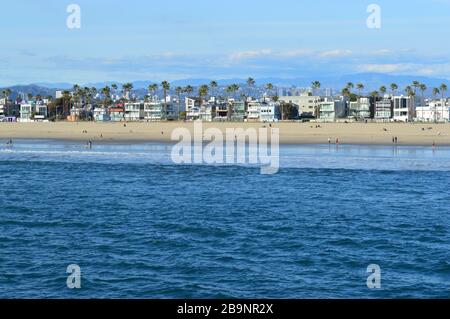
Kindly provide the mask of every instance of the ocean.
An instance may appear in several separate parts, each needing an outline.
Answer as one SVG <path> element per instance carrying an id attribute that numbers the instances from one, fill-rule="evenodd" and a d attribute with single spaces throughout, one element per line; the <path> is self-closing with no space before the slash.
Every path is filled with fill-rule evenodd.
<path id="1" fill-rule="evenodd" d="M 280 171 L 274 175 L 261 175 L 258 167 L 242 165 L 175 165 L 170 159 L 171 145 L 155 143 L 128 144 L 97 144 L 89 151 L 83 143 L 42 140 L 15 141 L 14 147 L 0 146 L 0 298 L 450 298 L 450 148 L 438 147 L 320 145 L 280 146 Z M 81 289 L 67 288 L 67 265 L 77 264 L 81 270 Z M 367 267 L 372 264 L 380 265 L 381 288 L 369 289 Z"/>

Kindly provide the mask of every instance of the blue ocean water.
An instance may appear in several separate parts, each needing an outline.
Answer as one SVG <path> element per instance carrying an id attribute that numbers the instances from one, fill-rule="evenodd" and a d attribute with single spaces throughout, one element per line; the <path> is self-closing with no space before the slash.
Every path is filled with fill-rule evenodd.
<path id="1" fill-rule="evenodd" d="M 0 298 L 342 298 L 450 298 L 450 148 L 310 145 L 281 147 L 281 168 L 277 175 L 261 175 L 258 168 L 249 166 L 175 165 L 170 161 L 170 146 L 163 144 L 100 144 L 89 150 L 74 142 L 38 141 L 16 141 L 13 148 L 0 147 Z M 70 263 L 81 266 L 81 289 L 68 290 L 66 268 Z M 381 268 L 381 289 L 367 289 L 368 264 L 378 264 Z"/>

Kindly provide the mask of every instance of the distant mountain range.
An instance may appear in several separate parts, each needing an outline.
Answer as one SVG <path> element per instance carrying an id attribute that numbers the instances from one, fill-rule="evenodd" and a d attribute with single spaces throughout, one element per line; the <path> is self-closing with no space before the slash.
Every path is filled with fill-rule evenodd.
<path id="1" fill-rule="evenodd" d="M 321 76 L 319 75 L 315 78 L 307 77 L 285 78 L 271 77 L 255 79 L 257 85 L 263 85 L 271 83 L 279 87 L 310 87 L 312 81 L 317 80 L 321 82 L 322 88 L 329 88 L 337 90 L 341 89 L 349 82 L 357 83 L 362 82 L 365 86 L 365 92 L 377 90 L 383 85 L 388 86 L 392 83 L 396 83 L 399 87 L 399 92 L 414 81 L 418 81 L 427 85 L 428 89 L 427 94 L 430 94 L 433 87 L 438 87 L 443 83 L 449 82 L 444 79 L 418 76 L 391 75 L 376 73 L 360 73 L 340 76 Z M 70 90 L 74 84 L 61 82 L 63 83 L 38 83 L 27 85 L 18 85 L 9 87 L 13 92 L 12 97 L 14 98 L 20 93 L 46 96 L 50 95 L 55 96 L 55 90 Z M 189 85 L 196 86 L 209 83 L 213 79 L 201 78 L 186 79 L 171 81 L 172 88 Z M 161 81 L 141 81 L 132 82 L 135 90 L 141 95 L 151 83 L 158 83 Z M 234 78 L 230 79 L 215 79 L 221 87 L 235 83 L 245 85 L 247 79 L 239 78 Z M 80 84 L 83 87 L 95 87 L 99 89 L 106 86 L 111 86 L 114 82 L 120 87 L 123 82 L 117 82 L 110 81 L 106 82 L 99 82 Z"/>

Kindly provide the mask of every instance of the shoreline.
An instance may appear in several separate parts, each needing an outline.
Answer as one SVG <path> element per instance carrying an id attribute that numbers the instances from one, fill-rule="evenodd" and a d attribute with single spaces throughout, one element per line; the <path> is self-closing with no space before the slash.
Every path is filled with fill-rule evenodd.
<path id="1" fill-rule="evenodd" d="M 340 145 L 421 146 L 450 146 L 450 124 L 410 123 L 305 123 L 283 122 L 273 123 L 247 122 L 203 122 L 203 130 L 210 128 L 218 128 L 223 134 L 227 128 L 257 129 L 271 126 L 280 130 L 280 144 L 287 145 L 329 145 L 328 141 L 330 137 L 332 146 L 336 144 L 337 137 Z M 178 128 L 187 128 L 193 136 L 194 128 L 194 122 L 126 122 L 110 123 L 88 122 L 36 122 L 34 123 L 0 123 L 0 140 L 57 140 L 79 142 L 85 142 L 90 140 L 107 144 L 112 143 L 130 144 L 152 142 L 174 144 L 179 141 L 171 139 L 172 131 Z M 392 142 L 393 136 L 398 138 L 398 144 Z"/>

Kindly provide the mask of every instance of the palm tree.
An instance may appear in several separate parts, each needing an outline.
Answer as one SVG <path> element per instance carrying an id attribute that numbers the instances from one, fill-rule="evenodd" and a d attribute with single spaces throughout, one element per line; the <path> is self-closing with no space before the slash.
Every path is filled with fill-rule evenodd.
<path id="1" fill-rule="evenodd" d="M 170 83 L 167 81 L 163 81 L 161 84 L 162 90 L 163 88 L 164 98 L 164 115 L 166 118 L 167 114 L 167 94 L 170 89 Z"/>
<path id="2" fill-rule="evenodd" d="M 354 86 L 353 82 L 348 82 L 346 86 L 346 87 L 349 91 L 349 93 L 351 93 L 351 89 L 355 88 L 354 87 Z"/>
<path id="3" fill-rule="evenodd" d="M 390 86 L 392 93 L 393 96 L 395 96 L 396 89 L 397 91 L 398 89 L 398 85 L 396 83 L 392 83 Z"/>
<path id="4" fill-rule="evenodd" d="M 313 95 L 316 95 L 318 89 L 319 90 L 321 88 L 321 84 L 320 82 L 316 80 L 317 81 L 314 81 L 311 83 L 313 91 Z"/>
<path id="5" fill-rule="evenodd" d="M 386 86 L 381 86 L 379 90 L 382 95 L 386 94 L 387 90 Z"/>
<path id="6" fill-rule="evenodd" d="M 5 99 L 5 105 L 7 108 L 8 104 L 9 96 L 10 96 L 12 92 L 11 89 L 7 88 L 9 89 L 4 89 L 2 92 L 3 95 Z"/>
<path id="7" fill-rule="evenodd" d="M 357 82 L 356 87 L 359 93 L 359 97 L 361 98 L 362 97 L 361 92 L 362 94 L 362 90 L 364 90 L 364 84 L 360 83 L 358 83 Z"/>
<path id="8" fill-rule="evenodd" d="M 371 97 L 375 99 L 379 96 L 379 92 L 375 90 L 376 91 L 372 91 L 370 94 Z"/>
<path id="9" fill-rule="evenodd" d="M 226 92 L 229 94 L 233 94 L 235 98 L 235 96 L 236 92 L 239 90 L 239 86 L 236 84 L 231 84 L 233 85 L 229 85 L 226 89 Z M 227 114 L 228 120 L 231 120 L 231 114 L 232 110 L 231 107 L 231 103 L 228 101 L 227 100 L 228 106 L 228 110 Z M 229 99 L 229 96 L 228 97 Z"/>
<path id="10" fill-rule="evenodd" d="M 73 85 L 73 93 L 74 103 L 78 105 L 79 104 L 80 92 L 81 89 L 79 85 L 78 84 L 74 84 L 76 85 Z"/>
<path id="11" fill-rule="evenodd" d="M 413 112 L 415 104 L 414 106 L 413 102 L 416 94 L 415 90 L 413 90 L 411 86 L 407 86 L 405 89 L 405 90 L 407 94 L 410 98 L 410 103 L 409 112 L 409 118 L 413 117 L 414 116 Z"/>
<path id="12" fill-rule="evenodd" d="M 412 87 L 414 87 L 414 92 L 416 93 L 418 92 L 416 92 L 417 90 L 418 89 L 419 89 L 421 84 L 420 83 L 419 81 L 413 81 L 412 83 Z"/>
<path id="13" fill-rule="evenodd" d="M 108 86 L 107 86 L 103 88 L 102 87 L 101 92 L 104 97 L 104 103 L 103 101 L 104 107 L 108 107 L 109 102 L 110 100 L 111 88 Z"/>
<path id="14" fill-rule="evenodd" d="M 155 93 L 158 89 L 158 84 L 150 84 L 148 87 L 148 91 L 152 97 L 152 100 Z"/>
<path id="15" fill-rule="evenodd" d="M 422 102 L 421 100 L 422 108 L 422 120 L 423 118 L 423 113 L 424 111 L 423 106 L 425 105 L 424 100 L 424 94 L 427 89 L 427 86 L 425 84 L 421 83 L 420 85 L 419 83 L 419 88 L 421 92 L 421 98 Z"/>
<path id="16" fill-rule="evenodd" d="M 445 104 L 446 106 L 446 102 L 444 102 L 444 101 L 446 97 L 445 95 L 447 90 L 448 89 L 446 84 L 444 83 L 442 83 L 440 87 L 440 89 L 442 96 L 442 101 L 441 103 L 442 111 L 441 113 L 443 118 L 444 108 Z"/>
<path id="17" fill-rule="evenodd" d="M 206 97 L 208 93 L 209 89 L 208 85 L 202 85 L 199 87 L 199 91 L 200 103 L 201 106 L 203 103 L 203 97 Z"/>
<path id="18" fill-rule="evenodd" d="M 178 113 L 177 111 L 178 116 L 180 115 L 181 103 L 181 95 L 183 92 L 183 88 L 180 86 L 179 86 L 175 88 L 175 92 L 178 98 Z"/>
<path id="19" fill-rule="evenodd" d="M 253 78 L 250 77 L 247 79 L 247 83 L 249 96 L 251 96 L 251 92 L 256 82 L 255 81 Z"/>
<path id="20" fill-rule="evenodd" d="M 67 90 L 64 90 L 62 94 L 63 98 L 63 113 L 62 115 L 63 117 L 68 115 L 69 111 L 68 113 L 70 101 L 72 97 L 71 93 Z"/>
<path id="21" fill-rule="evenodd" d="M 214 96 L 215 90 L 218 86 L 218 83 L 215 81 L 211 81 L 209 85 L 211 89 L 211 95 Z"/>
<path id="22" fill-rule="evenodd" d="M 273 89 L 274 89 L 274 87 L 272 83 L 267 83 L 265 87 L 268 93 L 269 97 L 270 98 L 271 98 L 271 94 Z"/>
<path id="23" fill-rule="evenodd" d="M 349 87 L 346 87 L 341 90 L 341 94 L 344 96 L 348 96 L 350 95 L 350 91 Z"/>
<path id="24" fill-rule="evenodd" d="M 433 89 L 433 93 L 435 101 L 437 99 L 437 95 L 440 93 L 440 89 L 436 87 L 434 88 Z M 437 122 L 436 106 L 435 105 L 434 116 L 434 121 Z"/>
<path id="25" fill-rule="evenodd" d="M 184 93 L 185 91 L 188 95 L 192 94 L 193 90 L 194 92 L 194 88 L 190 85 L 186 86 L 184 89 Z"/>
<path id="26" fill-rule="evenodd" d="M 130 96 L 129 96 L 131 91 L 133 90 L 133 84 L 131 83 L 126 83 L 122 85 L 123 92 L 126 100 L 130 100 Z"/>
<path id="27" fill-rule="evenodd" d="M 442 97 L 442 99 L 445 99 L 445 94 L 447 90 L 448 89 L 446 84 L 442 83 L 444 84 L 441 84 L 440 89 Z"/>
<path id="28" fill-rule="evenodd" d="M 111 87 L 113 91 L 113 95 L 117 95 L 118 85 L 114 83 L 111 85 Z"/>

